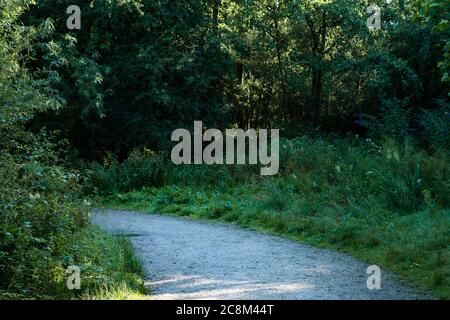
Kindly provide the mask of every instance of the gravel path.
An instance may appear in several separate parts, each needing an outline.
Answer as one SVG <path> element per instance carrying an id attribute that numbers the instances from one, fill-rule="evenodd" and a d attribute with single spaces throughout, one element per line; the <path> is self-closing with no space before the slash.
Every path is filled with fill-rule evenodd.
<path id="1" fill-rule="evenodd" d="M 220 223 L 197 221 L 167 216 L 130 212 L 107 210 L 98 210 L 92 216 L 93 222 L 110 232 L 129 235 L 144 265 L 147 275 L 147 284 L 153 288 L 153 298 L 166 300 L 205 299 L 333 299 L 421 299 L 429 298 L 394 280 L 390 274 L 382 271 L 382 290 L 368 290 L 366 284 L 368 276 L 366 264 L 341 253 L 315 248 L 278 237 L 263 234 Z"/>

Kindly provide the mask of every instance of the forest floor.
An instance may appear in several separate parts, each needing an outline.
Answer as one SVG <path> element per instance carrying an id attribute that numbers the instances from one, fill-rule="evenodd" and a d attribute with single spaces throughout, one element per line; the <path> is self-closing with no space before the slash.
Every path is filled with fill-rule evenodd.
<path id="1" fill-rule="evenodd" d="M 368 290 L 367 285 L 367 264 L 342 253 L 316 248 L 283 238 L 237 227 L 228 224 L 168 216 L 115 210 L 98 210 L 92 216 L 93 222 L 109 232 L 127 236 L 131 239 L 138 255 L 142 261 L 147 274 L 146 285 L 152 289 L 152 299 L 176 300 L 185 299 L 331 299 L 429 299 L 431 295 L 420 293 L 397 279 L 389 272 L 382 271 L 382 290 Z"/>

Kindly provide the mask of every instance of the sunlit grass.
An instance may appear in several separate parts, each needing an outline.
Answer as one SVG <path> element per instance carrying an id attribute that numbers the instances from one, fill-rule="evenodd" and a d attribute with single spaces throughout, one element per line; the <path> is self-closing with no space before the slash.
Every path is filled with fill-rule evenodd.
<path id="1" fill-rule="evenodd" d="M 131 289 L 125 282 L 118 285 L 105 285 L 99 288 L 92 293 L 87 292 L 82 295 L 80 299 L 87 300 L 151 300 L 151 295 L 146 295 L 139 291 Z"/>
<path id="2" fill-rule="evenodd" d="M 389 141 L 379 148 L 370 141 L 352 143 L 337 140 L 332 142 L 303 139 L 282 144 L 282 171 L 278 176 L 265 178 L 254 175 L 242 180 L 242 175 L 220 187 L 215 183 L 188 183 L 192 172 L 177 184 L 169 184 L 163 187 L 147 187 L 137 191 L 117 193 L 103 198 L 103 206 L 121 209 L 170 214 L 192 218 L 216 219 L 306 242 L 316 246 L 336 249 L 396 272 L 400 276 L 423 290 L 431 290 L 437 298 L 450 298 L 450 211 L 449 207 L 450 171 L 448 154 L 442 151 L 431 155 L 415 150 L 408 144 L 401 146 Z"/>

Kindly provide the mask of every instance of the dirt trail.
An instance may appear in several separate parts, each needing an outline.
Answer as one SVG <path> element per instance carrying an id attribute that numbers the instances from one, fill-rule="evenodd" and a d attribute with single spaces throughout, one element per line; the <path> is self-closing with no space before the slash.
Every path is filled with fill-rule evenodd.
<path id="1" fill-rule="evenodd" d="M 275 236 L 266 235 L 232 226 L 219 223 L 196 221 L 173 217 L 140 213 L 108 210 L 94 212 L 92 218 L 95 223 L 110 232 L 129 235 L 147 271 L 147 284 L 153 288 L 153 298 L 169 300 L 176 299 L 347 299 L 423 299 L 429 298 L 394 280 L 390 273 L 382 272 L 382 289 L 373 291 L 367 289 L 366 282 L 368 277 L 366 264 L 341 253 L 315 248 Z"/>

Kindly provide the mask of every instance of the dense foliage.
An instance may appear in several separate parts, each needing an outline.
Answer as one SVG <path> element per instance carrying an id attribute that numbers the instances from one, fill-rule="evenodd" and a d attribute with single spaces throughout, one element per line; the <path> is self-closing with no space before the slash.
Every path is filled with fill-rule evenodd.
<path id="1" fill-rule="evenodd" d="M 450 197 L 448 191 L 450 184 L 450 165 L 448 152 L 441 151 L 431 155 L 413 148 L 410 143 L 399 144 L 390 140 L 378 146 L 374 141 L 351 137 L 343 138 L 312 139 L 304 137 L 283 141 L 281 145 L 281 170 L 277 176 L 261 178 L 258 166 L 181 166 L 165 165 L 155 155 L 145 154 L 135 156 L 121 164 L 112 164 L 108 167 L 90 171 L 90 176 L 98 187 L 97 191 L 107 195 L 104 199 L 104 206 L 128 210 L 142 210 L 149 213 L 160 212 L 193 218 L 219 219 L 268 232 L 279 234 L 316 245 L 341 250 L 398 273 L 415 285 L 432 291 L 436 297 L 448 299 L 450 295 Z M 157 173 L 159 180 L 153 179 Z"/>
<path id="2" fill-rule="evenodd" d="M 76 0 L 81 10 L 81 30 L 68 30 L 66 10 L 73 0 L 0 0 L 0 297 L 70 296 L 64 288 L 65 268 L 71 264 L 81 265 L 88 278 L 84 297 L 90 298 L 99 293 L 108 297 L 142 289 L 139 278 L 140 269 L 126 240 L 111 237 L 90 226 L 88 195 L 111 196 L 109 203 L 123 205 L 140 201 L 139 208 L 205 216 L 256 225 L 315 243 L 326 243 L 389 266 L 444 297 L 449 297 L 449 257 L 448 212 L 450 125 L 450 47 L 449 0 L 275 0 Z M 280 128 L 284 137 L 280 176 L 263 180 L 252 167 L 173 166 L 167 158 L 171 132 L 178 127 L 191 128 L 194 120 L 201 120 L 209 127 Z M 374 2 L 382 9 L 381 30 L 367 28 L 367 7 Z M 204 188 L 211 190 L 206 199 L 188 200 Z M 97 290 L 104 284 L 111 289 Z"/>
<path id="3" fill-rule="evenodd" d="M 37 113 L 60 108 L 62 101 L 51 87 L 52 74 L 44 69 L 33 73 L 23 66 L 33 61 L 34 51 L 29 49 L 34 45 L 44 47 L 50 44 L 42 42 L 42 37 L 52 32 L 51 24 L 45 20 L 37 27 L 27 27 L 18 22 L 19 15 L 33 2 L 26 0 L 8 1 L 0 0 L 0 213 L 0 298 L 49 298 L 60 297 L 70 298 L 84 294 L 94 298 L 105 285 L 116 288 L 125 284 L 134 285 L 134 290 L 141 290 L 139 264 L 134 260 L 129 243 L 103 234 L 90 226 L 89 217 L 90 204 L 82 198 L 81 176 L 76 172 L 63 167 L 59 148 L 45 132 L 35 135 L 26 129 L 26 124 Z M 71 265 L 80 266 L 84 275 L 82 292 L 70 292 L 66 286 L 66 268 Z M 91 241 L 85 244 L 87 236 Z"/>
<path id="4" fill-rule="evenodd" d="M 71 31 L 67 29 L 65 9 L 72 3 L 68 0 L 41 0 L 22 18 L 27 24 L 39 25 L 46 17 L 55 28 L 45 52 L 40 52 L 31 66 L 35 69 L 49 71 L 61 80 L 53 86 L 67 103 L 59 112 L 44 112 L 31 123 L 35 130 L 44 127 L 62 132 L 82 158 L 102 160 L 108 153 L 122 161 L 137 147 L 168 149 L 169 134 L 176 128 L 192 126 L 193 120 L 202 120 L 210 126 L 222 127 L 234 125 L 244 128 L 279 127 L 286 136 L 294 136 L 311 129 L 334 131 L 355 131 L 363 135 L 369 129 L 380 135 L 392 132 L 415 136 L 425 146 L 435 143 L 439 147 L 448 140 L 448 38 L 448 1 L 375 1 L 382 9 L 382 29 L 370 31 L 366 25 L 368 1 L 337 0 L 333 1 L 257 0 L 252 1 L 230 0 L 159 1 L 129 0 L 79 1 L 82 14 L 82 29 Z M 388 121 L 387 133 L 384 126 L 373 126 Z M 403 121 L 396 122 L 398 115 Z"/>

